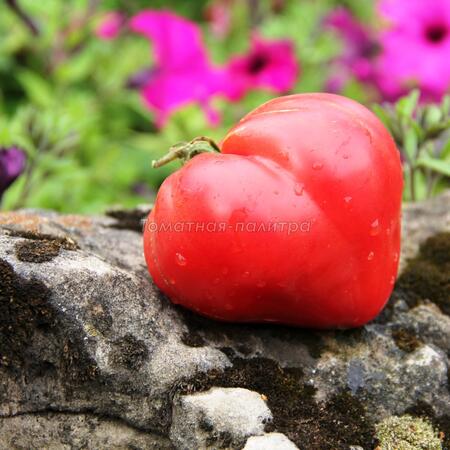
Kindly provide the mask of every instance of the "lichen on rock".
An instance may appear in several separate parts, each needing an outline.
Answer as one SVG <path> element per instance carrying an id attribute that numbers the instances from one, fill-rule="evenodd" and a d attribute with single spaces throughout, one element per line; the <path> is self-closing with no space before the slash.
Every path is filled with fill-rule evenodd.
<path id="1" fill-rule="evenodd" d="M 442 443 L 437 431 L 433 429 L 431 423 L 420 418 L 415 418 L 409 415 L 405 415 L 400 417 L 394 416 L 388 417 L 381 422 L 376 427 L 376 436 L 379 441 L 379 446 L 381 450 L 442 450 Z"/>

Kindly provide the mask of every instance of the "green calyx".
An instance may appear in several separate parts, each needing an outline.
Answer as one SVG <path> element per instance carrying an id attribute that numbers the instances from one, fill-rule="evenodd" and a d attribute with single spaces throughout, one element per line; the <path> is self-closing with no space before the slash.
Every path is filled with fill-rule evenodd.
<path id="1" fill-rule="evenodd" d="M 210 138 L 202 136 L 196 138 L 189 142 L 183 142 L 176 144 L 170 148 L 169 152 L 161 158 L 152 162 L 152 168 L 158 168 L 168 163 L 177 159 L 180 159 L 184 164 L 195 156 L 201 153 L 216 153 L 220 152 L 220 149 L 216 142 Z"/>

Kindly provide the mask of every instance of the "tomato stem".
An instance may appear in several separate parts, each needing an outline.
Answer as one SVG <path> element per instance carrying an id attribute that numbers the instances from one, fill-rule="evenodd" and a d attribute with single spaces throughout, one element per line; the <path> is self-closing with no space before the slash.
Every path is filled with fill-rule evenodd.
<path id="1" fill-rule="evenodd" d="M 181 159 L 184 164 L 198 154 L 208 152 L 216 153 L 221 151 L 216 142 L 210 138 L 204 136 L 200 136 L 189 142 L 183 142 L 176 144 L 170 148 L 168 153 L 159 159 L 152 161 L 152 167 L 157 168 L 177 159 Z"/>

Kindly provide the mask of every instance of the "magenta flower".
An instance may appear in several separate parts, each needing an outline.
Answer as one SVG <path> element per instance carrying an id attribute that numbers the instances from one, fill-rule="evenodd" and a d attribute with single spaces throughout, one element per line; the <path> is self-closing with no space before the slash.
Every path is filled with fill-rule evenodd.
<path id="1" fill-rule="evenodd" d="M 119 12 L 113 11 L 105 14 L 101 21 L 96 28 L 95 31 L 96 36 L 104 40 L 111 40 L 117 37 L 121 30 L 125 22 L 125 17 Z"/>
<path id="2" fill-rule="evenodd" d="M 447 92 L 450 86 L 450 0 L 381 0 L 378 5 L 380 13 L 388 23 L 385 31 L 381 33 L 380 40 L 383 50 L 378 63 L 379 83 L 380 88 L 385 96 L 390 99 L 395 99 L 414 86 L 420 87 L 424 98 L 438 100 Z"/>
<path id="3" fill-rule="evenodd" d="M 250 51 L 245 55 L 236 56 L 231 59 L 226 68 L 226 81 L 223 87 L 225 95 L 231 100 L 238 100 L 244 96 L 249 90 L 258 88 L 267 90 L 278 94 L 287 92 L 293 87 L 299 74 L 299 65 L 296 59 L 293 44 L 287 40 L 265 40 L 255 35 L 252 39 Z"/>
<path id="4" fill-rule="evenodd" d="M 163 126 L 172 113 L 184 105 L 195 102 L 203 108 L 210 123 L 215 124 L 219 119 L 218 115 L 212 108 L 210 103 L 213 96 L 221 90 L 222 72 L 209 61 L 199 28 L 196 24 L 169 11 L 144 10 L 130 20 L 130 30 L 145 36 L 152 42 L 155 56 L 155 65 L 151 71 L 147 71 L 147 81 L 143 87 L 141 93 L 147 106 L 155 113 L 157 126 Z"/>
<path id="5" fill-rule="evenodd" d="M 339 92 L 351 76 L 355 76 L 359 81 L 370 82 L 374 80 L 374 70 L 373 59 L 377 52 L 377 45 L 375 40 L 367 28 L 355 19 L 349 11 L 344 8 L 338 8 L 333 11 L 325 18 L 324 23 L 325 27 L 335 30 L 342 39 L 344 44 L 344 49 L 342 54 L 333 63 L 333 71 L 334 75 L 327 81 L 327 89 L 334 92 Z"/>
<path id="6" fill-rule="evenodd" d="M 23 171 L 25 167 L 26 159 L 25 153 L 21 150 L 15 147 L 12 147 L 8 149 L 4 148 L 0 149 L 0 199 L 6 190 L 17 178 Z"/>

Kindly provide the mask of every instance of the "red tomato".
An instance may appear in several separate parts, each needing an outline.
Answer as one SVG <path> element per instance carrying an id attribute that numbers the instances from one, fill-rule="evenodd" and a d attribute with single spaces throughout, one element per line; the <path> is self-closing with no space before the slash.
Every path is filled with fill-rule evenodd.
<path id="1" fill-rule="evenodd" d="M 221 145 L 221 153 L 203 153 L 196 156 L 165 180 L 160 189 L 144 233 L 144 247 L 147 264 L 157 286 L 174 302 L 209 317 L 235 322 L 271 322 L 319 328 L 359 326 L 373 319 L 384 306 L 392 291 L 397 272 L 400 242 L 400 218 L 402 187 L 402 173 L 399 153 L 389 133 L 378 119 L 365 107 L 344 97 L 324 93 L 294 95 L 275 99 L 264 104 L 243 118 L 227 135 Z"/>

